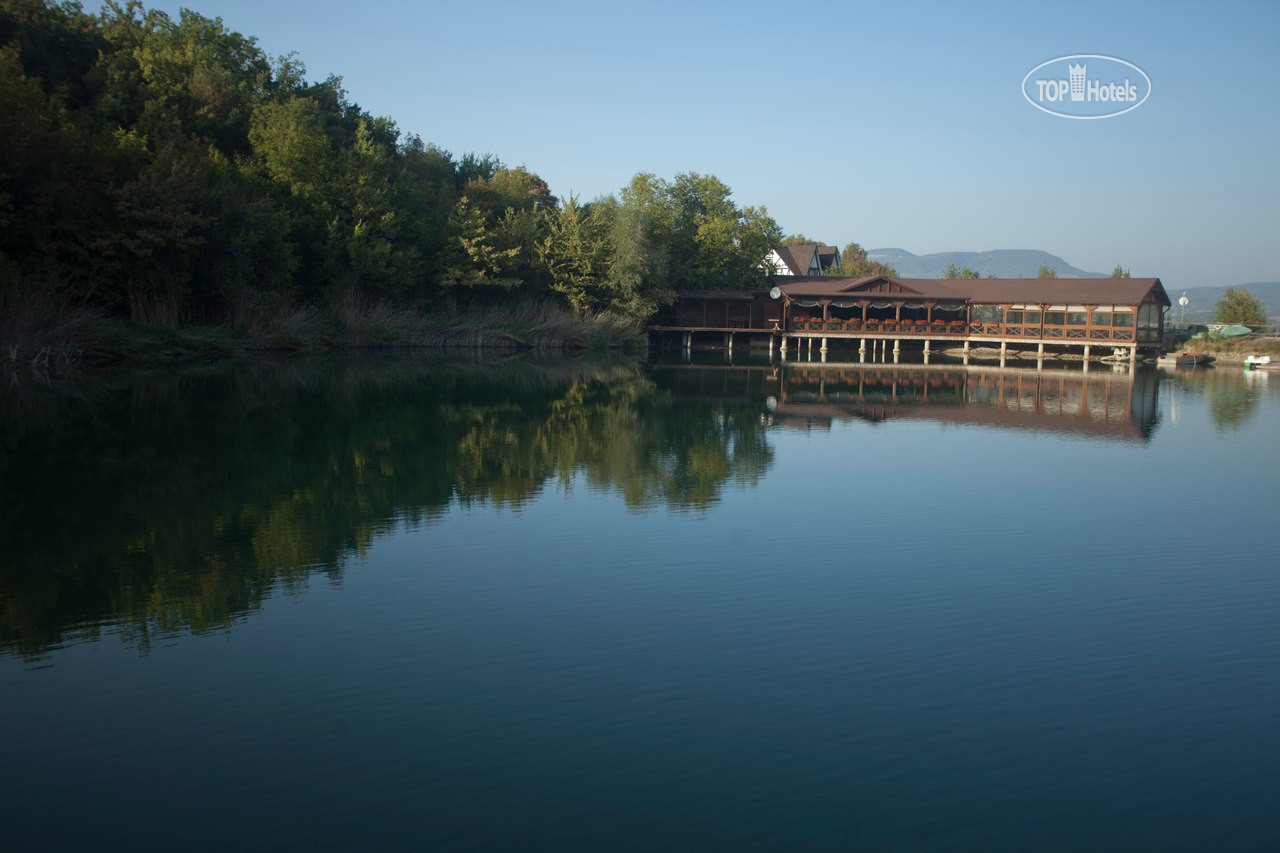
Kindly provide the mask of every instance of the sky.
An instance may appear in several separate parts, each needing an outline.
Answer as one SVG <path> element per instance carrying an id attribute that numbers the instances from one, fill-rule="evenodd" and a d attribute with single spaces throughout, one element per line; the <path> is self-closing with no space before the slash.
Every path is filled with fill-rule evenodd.
<path id="1" fill-rule="evenodd" d="M 271 56 L 296 52 L 311 80 L 341 75 L 350 100 L 453 154 L 486 153 L 541 174 L 556 195 L 587 199 L 618 191 L 635 173 L 713 173 L 731 187 L 738 205 L 764 205 L 783 228 L 829 244 L 903 248 L 918 254 L 951 250 L 1043 249 L 1086 271 L 1108 272 L 1119 263 L 1137 276 L 1159 276 L 1169 290 L 1280 280 L 1280 2 L 861 3 L 851 2 L 537 2 L 440 3 L 405 0 L 185 0 L 147 0 L 147 5 L 176 15 L 183 5 L 256 39 Z M 1139 66 L 1151 79 L 1151 95 L 1140 107 L 1115 118 L 1087 121 L 1062 119 L 1034 108 L 1021 93 L 1024 77 L 1041 62 L 1077 53 L 1112 56 Z"/>

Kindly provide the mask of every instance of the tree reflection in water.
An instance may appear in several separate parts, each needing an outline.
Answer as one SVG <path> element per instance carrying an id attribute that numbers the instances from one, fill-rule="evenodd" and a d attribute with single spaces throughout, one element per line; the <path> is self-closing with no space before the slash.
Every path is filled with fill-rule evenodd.
<path id="1" fill-rule="evenodd" d="M 552 482 L 614 491 L 633 510 L 703 511 L 715 503 L 726 485 L 752 486 L 766 473 L 772 458 L 758 406 L 746 401 L 679 401 L 632 363 L 591 362 L 464 364 L 395 358 L 371 360 L 307 360 L 149 375 L 60 396 L 33 394 L 5 398 L 7 416 L 0 426 L 0 501 L 6 516 L 0 535 L 0 652 L 35 656 L 66 641 L 92 637 L 109 628 L 145 652 L 160 635 L 221 629 L 257 607 L 274 588 L 299 584 L 316 572 L 338 577 L 348 556 L 362 553 L 397 525 L 433 523 L 454 504 L 524 506 Z"/>

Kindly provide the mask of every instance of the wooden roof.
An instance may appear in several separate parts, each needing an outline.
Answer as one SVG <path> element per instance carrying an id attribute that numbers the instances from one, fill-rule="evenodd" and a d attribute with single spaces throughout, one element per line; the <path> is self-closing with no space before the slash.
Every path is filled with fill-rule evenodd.
<path id="1" fill-rule="evenodd" d="M 845 296 L 899 296 L 936 301 L 961 301 L 978 304 L 1109 304 L 1138 305 L 1152 295 L 1159 304 L 1170 306 L 1171 301 L 1158 278 L 1048 279 L 905 279 L 871 276 L 859 278 L 811 277 L 779 279 L 776 286 L 789 298 L 815 298 Z"/>
<path id="2" fill-rule="evenodd" d="M 829 246 L 822 246 L 818 244 L 795 244 L 788 246 L 781 246 L 774 249 L 777 254 L 789 268 L 793 276 L 807 276 L 817 255 L 819 269 L 829 267 L 838 256 L 838 248 Z"/>

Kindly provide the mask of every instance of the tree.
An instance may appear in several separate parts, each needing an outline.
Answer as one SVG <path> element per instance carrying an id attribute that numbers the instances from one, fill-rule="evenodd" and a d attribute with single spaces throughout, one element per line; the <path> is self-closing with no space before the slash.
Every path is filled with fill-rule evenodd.
<path id="1" fill-rule="evenodd" d="M 784 246 L 803 245 L 817 244 L 819 241 L 814 241 L 801 233 L 786 236 L 782 239 L 780 245 Z"/>
<path id="2" fill-rule="evenodd" d="M 1223 296 L 1216 304 L 1214 322 L 1226 324 L 1238 324 L 1250 326 L 1261 326 L 1267 324 L 1267 316 L 1263 303 L 1251 294 L 1247 288 L 1242 288 L 1238 291 L 1233 288 L 1227 288 Z"/>
<path id="3" fill-rule="evenodd" d="M 570 194 L 556 212 L 546 214 L 548 233 L 544 240 L 537 245 L 537 256 L 550 275 L 550 288 L 566 297 L 575 310 L 582 312 L 598 306 L 601 300 L 600 289 L 605 284 L 608 261 L 607 231 L 603 219 L 593 206 L 583 207 L 578 204 L 574 194 Z"/>
<path id="4" fill-rule="evenodd" d="M 944 274 L 943 278 L 948 279 L 978 279 L 982 277 L 979 272 L 966 266 L 959 267 L 953 262 L 948 264 Z"/>
<path id="5" fill-rule="evenodd" d="M 649 173 L 639 173 L 620 192 L 621 199 L 612 205 L 612 221 L 610 227 L 610 241 L 613 251 L 609 264 L 609 280 L 613 299 L 629 306 L 628 313 L 644 316 L 676 299 L 669 277 L 672 210 L 665 192 L 666 182 Z"/>
<path id="6" fill-rule="evenodd" d="M 1130 271 L 1117 264 L 1114 268 L 1111 274 L 1111 278 L 1119 278 L 1126 279 L 1131 278 Z"/>
<path id="7" fill-rule="evenodd" d="M 881 276 L 890 278 L 898 276 L 896 270 L 892 265 L 870 259 L 866 250 L 854 241 L 845 246 L 841 254 L 841 275 L 847 277 Z"/>
<path id="8" fill-rule="evenodd" d="M 493 286 L 509 288 L 519 285 L 520 281 L 505 275 L 509 266 L 519 253 L 519 247 L 502 249 L 495 245 L 494 235 L 486 225 L 484 216 L 480 210 L 471 204 L 467 196 L 463 196 L 459 199 L 450 223 L 451 229 L 457 236 L 457 247 L 452 260 L 441 279 L 441 284 L 448 286 Z"/>
<path id="9" fill-rule="evenodd" d="M 1058 276 L 1056 269 L 1048 266 L 1046 264 L 1042 264 L 1038 271 L 1037 278 L 1042 279 L 1056 279 Z"/>

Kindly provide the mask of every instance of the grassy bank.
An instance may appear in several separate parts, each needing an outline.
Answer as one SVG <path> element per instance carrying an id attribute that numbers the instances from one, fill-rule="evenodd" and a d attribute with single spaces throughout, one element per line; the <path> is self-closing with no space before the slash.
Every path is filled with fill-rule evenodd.
<path id="1" fill-rule="evenodd" d="M 1234 363 L 1242 363 L 1247 355 L 1270 355 L 1273 359 L 1280 358 L 1280 338 L 1252 335 L 1241 337 L 1223 337 L 1207 334 L 1202 334 L 1191 338 L 1170 349 L 1171 352 L 1192 352 L 1212 354 L 1219 362 Z"/>
<path id="2" fill-rule="evenodd" d="M 195 324 L 164 325 L 135 323 L 84 308 L 67 308 L 39 298 L 11 294 L 0 298 L 0 364 L 51 370 L 125 362 L 198 360 L 261 352 L 313 352 L 375 348 L 595 350 L 643 347 L 644 339 L 641 323 L 604 313 L 580 315 L 551 303 L 528 302 L 507 306 L 458 312 L 451 316 L 430 315 L 418 310 L 349 297 L 320 308 L 308 306 L 249 316 L 239 323 L 211 326 Z"/>

